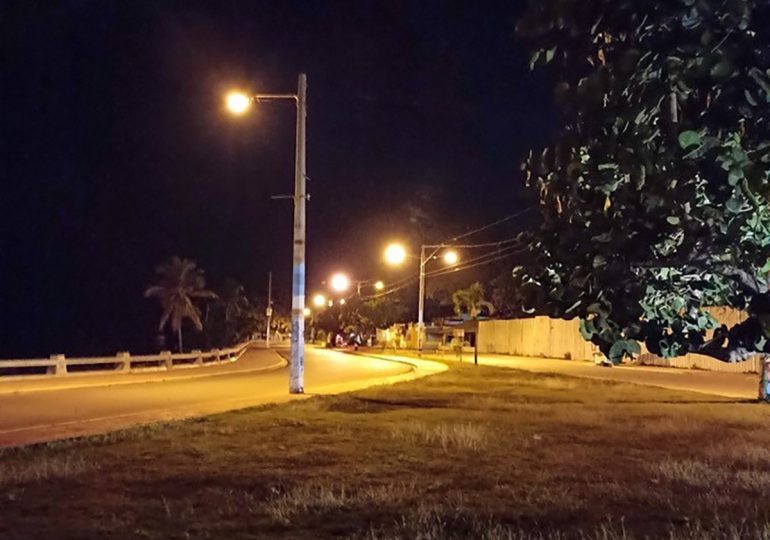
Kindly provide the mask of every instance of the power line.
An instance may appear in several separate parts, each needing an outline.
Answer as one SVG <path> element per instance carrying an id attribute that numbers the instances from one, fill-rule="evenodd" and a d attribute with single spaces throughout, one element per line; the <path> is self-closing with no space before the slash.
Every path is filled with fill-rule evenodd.
<path id="1" fill-rule="evenodd" d="M 516 217 L 520 216 L 534 208 L 533 206 L 529 206 L 524 209 L 504 217 L 493 222 L 463 234 L 454 237 L 448 242 L 454 242 L 460 239 L 473 235 L 510 220 Z"/>

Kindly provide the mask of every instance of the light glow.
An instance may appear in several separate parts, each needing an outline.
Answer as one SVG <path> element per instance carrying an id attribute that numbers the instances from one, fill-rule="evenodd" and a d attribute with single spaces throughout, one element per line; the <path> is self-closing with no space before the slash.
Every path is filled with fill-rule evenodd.
<path id="1" fill-rule="evenodd" d="M 305 317 L 309 317 L 311 315 L 311 311 L 310 308 L 306 307 L 305 307 L 303 311 Z"/>
<path id="2" fill-rule="evenodd" d="M 245 93 L 234 91 L 227 95 L 226 100 L 226 105 L 229 111 L 235 114 L 243 114 L 248 110 L 251 104 L 251 100 Z"/>
<path id="3" fill-rule="evenodd" d="M 342 273 L 337 273 L 332 276 L 330 282 L 331 288 L 337 292 L 342 292 L 347 291 L 350 286 L 350 278 L 346 275 Z"/>
<path id="4" fill-rule="evenodd" d="M 317 307 L 322 307 L 327 304 L 326 303 L 326 299 L 324 295 L 320 294 L 316 294 L 313 298 L 313 305 Z"/>
<path id="5" fill-rule="evenodd" d="M 374 288 L 378 291 L 380 291 L 384 289 L 385 288 L 385 284 L 380 280 L 379 280 L 374 283 Z"/>
<path id="6" fill-rule="evenodd" d="M 403 245 L 396 243 L 392 243 L 386 247 L 384 254 L 385 261 L 391 265 L 399 265 L 403 263 L 406 258 L 406 250 Z"/>
<path id="7" fill-rule="evenodd" d="M 443 258 L 444 262 L 448 265 L 454 265 L 458 263 L 459 257 L 456 251 L 452 250 L 449 250 L 444 253 Z"/>

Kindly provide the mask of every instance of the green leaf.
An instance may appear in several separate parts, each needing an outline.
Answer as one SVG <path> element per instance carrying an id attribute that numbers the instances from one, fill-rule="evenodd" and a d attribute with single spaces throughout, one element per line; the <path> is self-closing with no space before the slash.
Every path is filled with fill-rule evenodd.
<path id="1" fill-rule="evenodd" d="M 679 144 L 682 149 L 687 149 L 696 146 L 700 146 L 701 142 L 701 135 L 698 131 L 688 130 L 680 133 L 678 137 Z"/>
<path id="2" fill-rule="evenodd" d="M 667 222 L 672 225 L 678 225 L 680 224 L 680 220 L 679 217 L 675 216 L 668 216 L 666 219 Z"/>

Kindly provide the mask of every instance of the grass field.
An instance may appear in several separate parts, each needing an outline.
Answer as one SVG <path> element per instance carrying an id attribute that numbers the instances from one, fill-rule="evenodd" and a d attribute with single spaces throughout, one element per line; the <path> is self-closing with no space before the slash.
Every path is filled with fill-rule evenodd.
<path id="1" fill-rule="evenodd" d="M 561 376 L 462 365 L 430 378 L 333 397 L 317 397 L 284 405 L 255 408 L 187 422 L 150 426 L 97 437 L 0 452 L 0 539 L 62 538 L 289 538 L 430 539 L 449 538 L 508 539 L 531 538 L 770 538 L 770 406 L 703 395 Z"/>

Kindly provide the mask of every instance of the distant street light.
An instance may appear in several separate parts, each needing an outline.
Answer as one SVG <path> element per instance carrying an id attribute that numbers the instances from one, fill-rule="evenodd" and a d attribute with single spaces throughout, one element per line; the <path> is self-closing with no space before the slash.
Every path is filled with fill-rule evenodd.
<path id="1" fill-rule="evenodd" d="M 326 300 L 325 296 L 321 294 L 316 294 L 313 298 L 313 304 L 317 307 L 321 307 L 325 306 L 327 301 Z"/>
<path id="2" fill-rule="evenodd" d="M 346 304 L 346 300 L 343 298 L 339 300 L 339 304 L 341 305 L 345 305 Z"/>
<path id="3" fill-rule="evenodd" d="M 447 249 L 453 246 L 443 244 L 437 245 L 428 245 L 422 244 L 419 259 L 419 280 L 418 303 L 418 353 L 421 353 L 424 337 L 424 311 L 425 289 L 425 267 L 428 261 L 435 258 L 438 252 L 443 249 L 446 249 L 442 257 L 445 264 L 452 266 L 456 265 L 459 260 L 459 255 L 454 249 Z M 403 245 L 396 243 L 392 243 L 386 247 L 384 254 L 385 259 L 389 264 L 396 265 L 402 264 L 407 257 L 418 258 L 413 255 L 409 255 Z M 426 256 L 426 248 L 432 249 L 431 253 Z"/>
<path id="4" fill-rule="evenodd" d="M 309 317 L 311 314 L 311 309 L 307 307 L 305 307 L 303 311 L 303 313 L 305 317 Z"/>
<path id="5" fill-rule="evenodd" d="M 350 278 L 346 275 L 342 273 L 337 273 L 332 276 L 330 283 L 331 289 L 337 292 L 344 292 L 348 290 L 350 286 Z"/>
<path id="6" fill-rule="evenodd" d="M 392 243 L 386 247 L 384 254 L 385 260 L 388 264 L 394 265 L 398 265 L 402 264 L 405 260 L 407 256 L 406 250 L 403 245 L 396 243 Z"/>
<path id="7" fill-rule="evenodd" d="M 379 280 L 375 282 L 374 286 L 377 291 L 381 291 L 384 289 L 385 285 L 381 280 Z"/>
<path id="8" fill-rule="evenodd" d="M 449 265 L 456 265 L 459 259 L 457 252 L 453 250 L 449 250 L 444 253 L 443 258 L 444 262 Z"/>
<path id="9" fill-rule="evenodd" d="M 298 85 L 296 94 L 259 94 L 249 95 L 239 92 L 231 92 L 226 97 L 226 106 L 234 114 L 244 114 L 254 102 L 277 100 L 290 100 L 296 103 L 295 173 L 294 194 L 283 198 L 293 199 L 294 205 L 293 228 L 293 259 L 292 282 L 290 379 L 289 390 L 292 394 L 304 394 L 304 327 L 305 291 L 306 205 L 307 198 L 306 187 L 306 111 L 307 77 L 303 72 L 298 78 Z"/>

